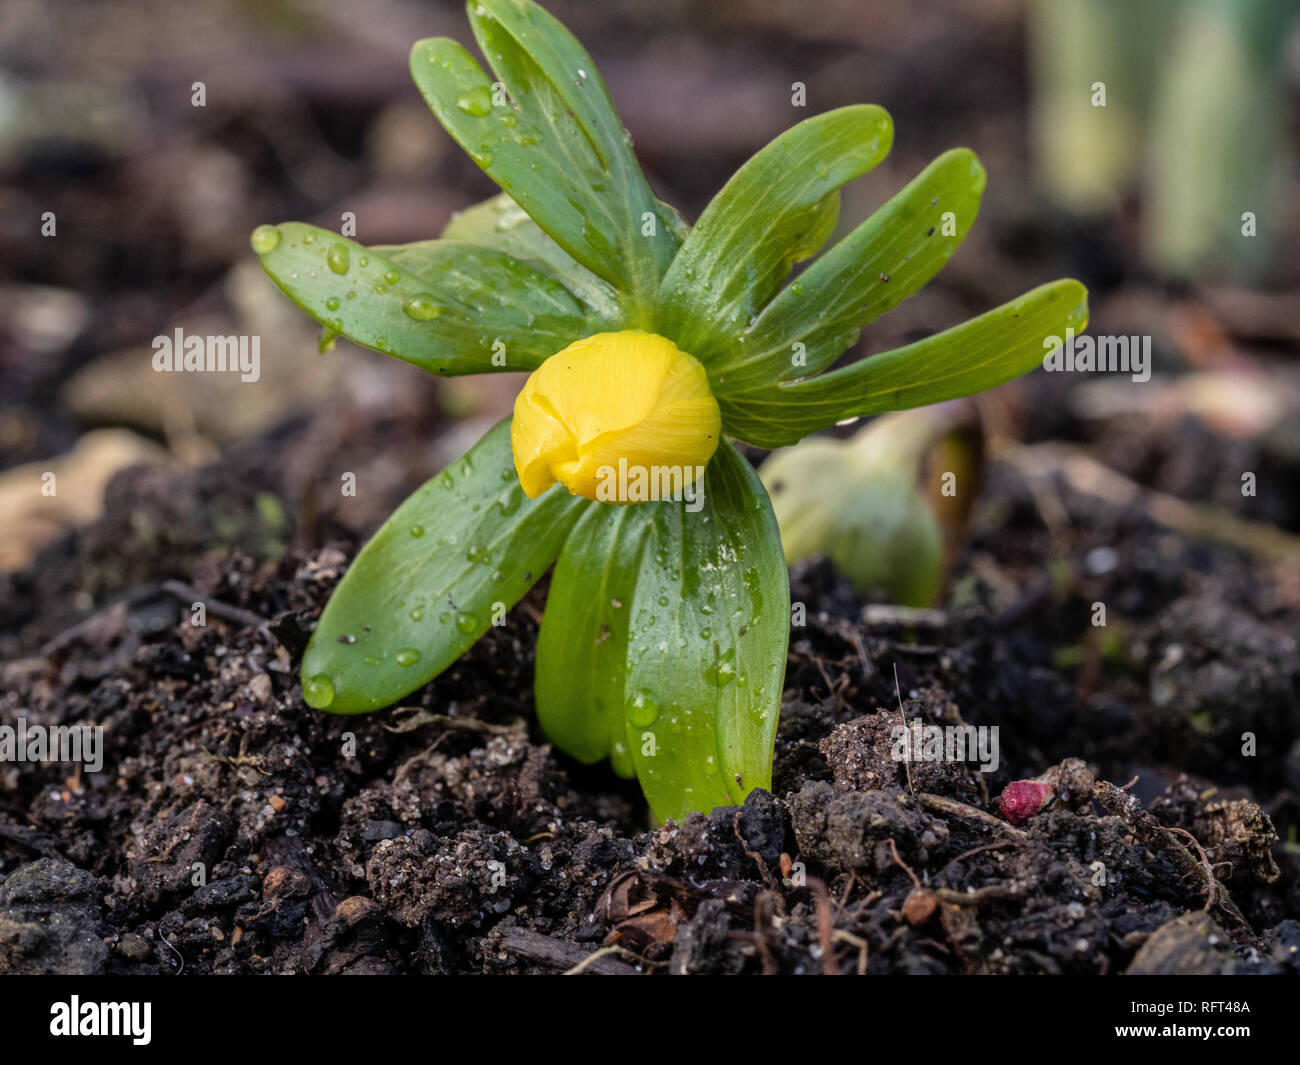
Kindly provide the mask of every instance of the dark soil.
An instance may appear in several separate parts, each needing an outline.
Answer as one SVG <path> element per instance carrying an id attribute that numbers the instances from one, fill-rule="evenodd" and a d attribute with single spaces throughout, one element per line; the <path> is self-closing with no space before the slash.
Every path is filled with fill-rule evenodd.
<path id="1" fill-rule="evenodd" d="M 387 20 L 356 4 L 239 5 L 205 3 L 31 6 L 1 44 L 35 118 L 0 158 L 6 253 L 0 264 L 0 471 L 65 453 L 92 426 L 126 427 L 167 449 L 172 468 L 128 468 L 110 482 L 99 520 L 61 537 L 0 586 L 0 724 L 103 725 L 104 771 L 0 762 L 0 973 L 689 972 L 1060 973 L 1297 971 L 1300 967 L 1300 583 L 1282 584 L 1272 560 L 1166 528 L 1140 498 L 1110 503 L 1054 473 L 1031 478 L 1013 450 L 991 464 L 942 610 L 913 613 L 859 600 L 825 563 L 798 570 L 791 589 L 808 622 L 793 631 L 772 788 L 737 808 L 652 828 L 637 786 L 548 746 L 533 716 L 532 659 L 544 582 L 462 660 L 400 708 L 354 719 L 321 715 L 303 704 L 296 667 L 317 615 L 361 542 L 400 501 L 511 408 L 509 380 L 441 382 L 344 343 L 318 360 L 311 331 L 252 264 L 246 236 L 258 223 L 299 218 L 332 227 L 353 210 L 369 244 L 425 239 L 495 188 L 434 126 L 406 72 L 413 36 L 469 36 L 462 3 L 395 3 Z M 881 102 L 899 130 L 891 158 L 846 194 L 842 219 L 861 219 L 950 146 L 977 148 L 991 176 L 978 225 L 937 281 L 866 331 L 858 355 L 929 335 L 1057 276 L 1077 276 L 1089 286 L 1095 333 L 1154 335 L 1157 375 L 1118 410 L 1079 414 L 1087 383 L 1038 372 L 990 397 L 988 424 L 1032 446 L 1064 441 L 1143 488 L 1300 533 L 1298 256 L 1283 256 L 1266 293 L 1167 286 L 1143 271 L 1134 204 L 1091 222 L 1068 219 L 1033 191 L 1025 36 L 1019 5 L 941 0 L 682 4 L 553 2 L 598 61 L 656 190 L 694 219 L 738 164 L 791 123 L 843 103 Z M 257 389 L 175 391 L 149 369 L 149 339 L 183 324 L 192 332 L 264 334 L 264 379 Z M 1269 431 L 1226 433 L 1156 389 L 1187 374 L 1246 367 L 1266 373 L 1261 390 L 1290 404 Z M 890 730 L 902 720 L 999 728 L 999 768 L 891 759 Z M 1047 773 L 1057 798 L 1018 827 L 999 815 L 1003 788 Z M 69 122 L 83 72 L 95 123 Z M 24 520 L 0 513 L 3 548 L 22 538 Z M 792 82 L 808 82 L 810 111 L 791 109 Z M 46 240 L 33 220 L 56 211 L 60 237 Z M 355 472 L 359 495 L 340 500 L 339 472 Z M 1300 239 L 1291 210 L 1277 241 L 1285 249 Z M 190 105 L 195 77 L 209 81 L 208 107 Z M 1242 495 L 1242 471 L 1258 474 L 1258 493 Z"/>
<path id="2" fill-rule="evenodd" d="M 1268 608 L 1256 570 L 1235 551 L 1184 542 L 1143 517 L 1061 493 L 1066 508 L 1087 506 L 1089 522 L 1049 577 L 1050 542 L 1025 484 L 1011 467 L 995 464 L 946 610 L 915 615 L 863 605 L 825 563 L 795 573 L 792 598 L 808 605 L 807 626 L 793 631 L 772 793 L 755 790 L 745 805 L 651 828 L 635 786 L 555 752 L 532 721 L 531 656 L 545 588 L 539 588 L 460 662 L 399 709 L 352 719 L 318 714 L 301 701 L 296 655 L 355 546 L 350 537 L 313 550 L 281 549 L 251 477 L 129 469 L 111 483 L 105 517 L 10 581 L 0 718 L 47 725 L 96 722 L 106 729 L 105 772 L 64 778 L 68 766 L 4 766 L 0 786 L 0 972 L 502 972 L 587 968 L 597 972 L 1275 972 L 1300 968 L 1298 857 L 1276 844 L 1274 825 L 1294 834 L 1300 768 L 1300 671 L 1293 616 Z M 1001 764 L 991 775 L 950 763 L 901 764 L 890 756 L 890 730 L 899 720 L 895 667 L 908 720 L 1000 726 Z M 1059 765 L 1057 801 L 1017 829 L 998 816 L 997 795 L 1007 783 Z M 202 553 L 203 514 L 216 506 L 236 547 Z M 74 624 L 64 613 L 83 593 L 110 604 Z M 1093 548 L 1104 541 L 1123 564 L 1098 576 Z M 1091 628 L 1091 602 L 1112 604 L 1107 629 Z M 1121 651 L 1100 648 L 1097 633 L 1122 630 Z M 208 625 L 191 626 L 191 601 L 208 602 Z M 1254 757 L 1241 756 L 1244 732 L 1258 739 Z"/>

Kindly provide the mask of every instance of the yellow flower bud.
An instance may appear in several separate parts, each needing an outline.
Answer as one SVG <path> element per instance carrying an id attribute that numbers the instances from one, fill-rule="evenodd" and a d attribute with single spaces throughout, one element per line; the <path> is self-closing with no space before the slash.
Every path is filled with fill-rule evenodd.
<path id="1" fill-rule="evenodd" d="M 515 402 L 511 434 L 515 465 L 524 493 L 535 498 L 559 480 L 574 494 L 605 502 L 627 503 L 670 498 L 698 478 L 719 444 L 722 418 L 702 364 L 664 337 L 640 330 L 597 334 L 577 341 L 545 361 L 530 377 Z"/>

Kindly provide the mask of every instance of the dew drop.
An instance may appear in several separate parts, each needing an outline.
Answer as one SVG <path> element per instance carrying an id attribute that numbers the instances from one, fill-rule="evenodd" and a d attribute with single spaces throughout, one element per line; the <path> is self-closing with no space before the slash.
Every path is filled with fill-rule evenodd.
<path id="1" fill-rule="evenodd" d="M 400 650 L 395 654 L 394 659 L 399 666 L 408 667 L 418 662 L 420 658 L 420 654 L 418 650 L 408 647 Z"/>
<path id="2" fill-rule="evenodd" d="M 414 538 L 419 538 L 423 536 L 425 532 L 425 530 L 423 526 L 419 524 L 413 524 L 409 529 L 409 533 Z"/>
<path id="3" fill-rule="evenodd" d="M 642 688 L 627 704 L 625 712 L 628 723 L 637 728 L 644 728 L 652 725 L 659 715 L 659 707 L 651 692 Z"/>
<path id="4" fill-rule="evenodd" d="M 474 117 L 481 117 L 489 114 L 492 109 L 492 100 L 490 90 L 484 86 L 478 86 L 458 96 L 456 102 L 457 107 L 463 112 Z"/>
<path id="5" fill-rule="evenodd" d="M 473 633 L 478 624 L 478 619 L 475 614 L 463 611 L 456 614 L 455 622 L 456 626 L 460 632 L 468 635 Z"/>
<path id="6" fill-rule="evenodd" d="M 705 671 L 705 680 L 711 685 L 718 688 L 726 687 L 735 679 L 734 648 L 727 651 L 707 667 Z"/>
<path id="7" fill-rule="evenodd" d="M 254 252 L 260 255 L 268 254 L 279 245 L 281 238 L 279 230 L 274 225 L 261 225 L 254 230 L 250 237 L 250 242 Z"/>
<path id="8" fill-rule="evenodd" d="M 420 295 L 406 300 L 402 306 L 403 312 L 409 317 L 417 321 L 427 321 L 441 316 L 442 308 L 435 304 L 428 295 Z"/>
<path id="9" fill-rule="evenodd" d="M 327 265 L 332 272 L 338 275 L 342 275 L 348 272 L 350 264 L 350 259 L 348 247 L 341 243 L 334 243 L 329 249 L 326 256 Z"/>
<path id="10" fill-rule="evenodd" d="M 331 297 L 326 300 L 326 307 L 330 310 L 337 310 L 340 304 L 340 302 L 337 297 Z"/>
<path id="11" fill-rule="evenodd" d="M 310 678 L 304 688 L 304 696 L 308 704 L 318 709 L 325 709 L 333 703 L 335 696 L 335 688 L 330 676 L 323 674 L 317 674 Z"/>

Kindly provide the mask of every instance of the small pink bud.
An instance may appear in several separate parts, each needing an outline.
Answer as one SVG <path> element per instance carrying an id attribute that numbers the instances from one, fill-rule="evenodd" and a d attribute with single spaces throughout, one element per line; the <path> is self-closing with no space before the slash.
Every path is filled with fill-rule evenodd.
<path id="1" fill-rule="evenodd" d="M 1037 780 L 1023 780 L 1009 783 L 1000 796 L 1000 810 L 1006 820 L 1015 825 L 1021 824 L 1040 812 L 1055 794 L 1054 788 L 1050 785 Z"/>

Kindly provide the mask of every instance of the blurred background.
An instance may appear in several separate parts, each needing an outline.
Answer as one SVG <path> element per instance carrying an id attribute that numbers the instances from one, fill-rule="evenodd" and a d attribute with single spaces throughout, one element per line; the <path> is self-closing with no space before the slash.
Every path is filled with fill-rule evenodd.
<path id="1" fill-rule="evenodd" d="M 409 44 L 431 34 L 471 39 L 462 5 L 453 2 L 5 0 L 0 21 L 0 652 L 27 653 L 93 607 L 142 582 L 189 576 L 205 554 L 234 547 L 259 560 L 368 534 L 397 502 L 508 411 L 519 380 L 508 376 L 442 382 L 345 342 L 317 355 L 315 327 L 262 276 L 247 243 L 257 223 L 299 219 L 335 229 L 353 211 L 361 243 L 394 243 L 436 236 L 454 213 L 495 191 L 428 113 L 406 71 Z M 1143 385 L 1120 375 L 1035 374 L 1000 391 L 982 407 L 1001 441 L 975 534 L 998 527 L 998 468 L 1009 468 L 1056 537 L 1073 523 L 1044 484 L 1092 479 L 1093 493 L 1125 494 L 1198 537 L 1226 543 L 1266 567 L 1261 611 L 1293 611 L 1299 594 L 1284 565 L 1300 530 L 1300 377 L 1300 200 L 1296 159 L 1300 34 L 1293 0 L 910 0 L 552 1 L 549 5 L 595 56 L 656 191 L 692 219 L 742 160 L 799 118 L 851 102 L 878 102 L 895 116 L 896 148 L 878 170 L 846 189 L 841 228 L 857 224 L 944 149 L 964 144 L 979 152 L 990 177 L 980 218 L 966 244 L 931 286 L 864 332 L 859 354 L 882 350 L 946 327 L 1054 277 L 1076 275 L 1092 290 L 1092 333 L 1152 336 L 1155 374 Z M 174 331 L 261 335 L 262 378 L 255 386 L 209 374 L 155 374 L 150 340 Z M 360 492 L 341 498 L 340 472 L 356 472 Z M 42 496 L 42 472 L 58 475 L 57 497 Z M 805 85 L 807 108 L 791 105 L 795 82 Z M 1257 475 L 1253 494 L 1242 494 L 1242 471 Z M 1069 443 L 1069 458 L 1036 445 Z"/>

